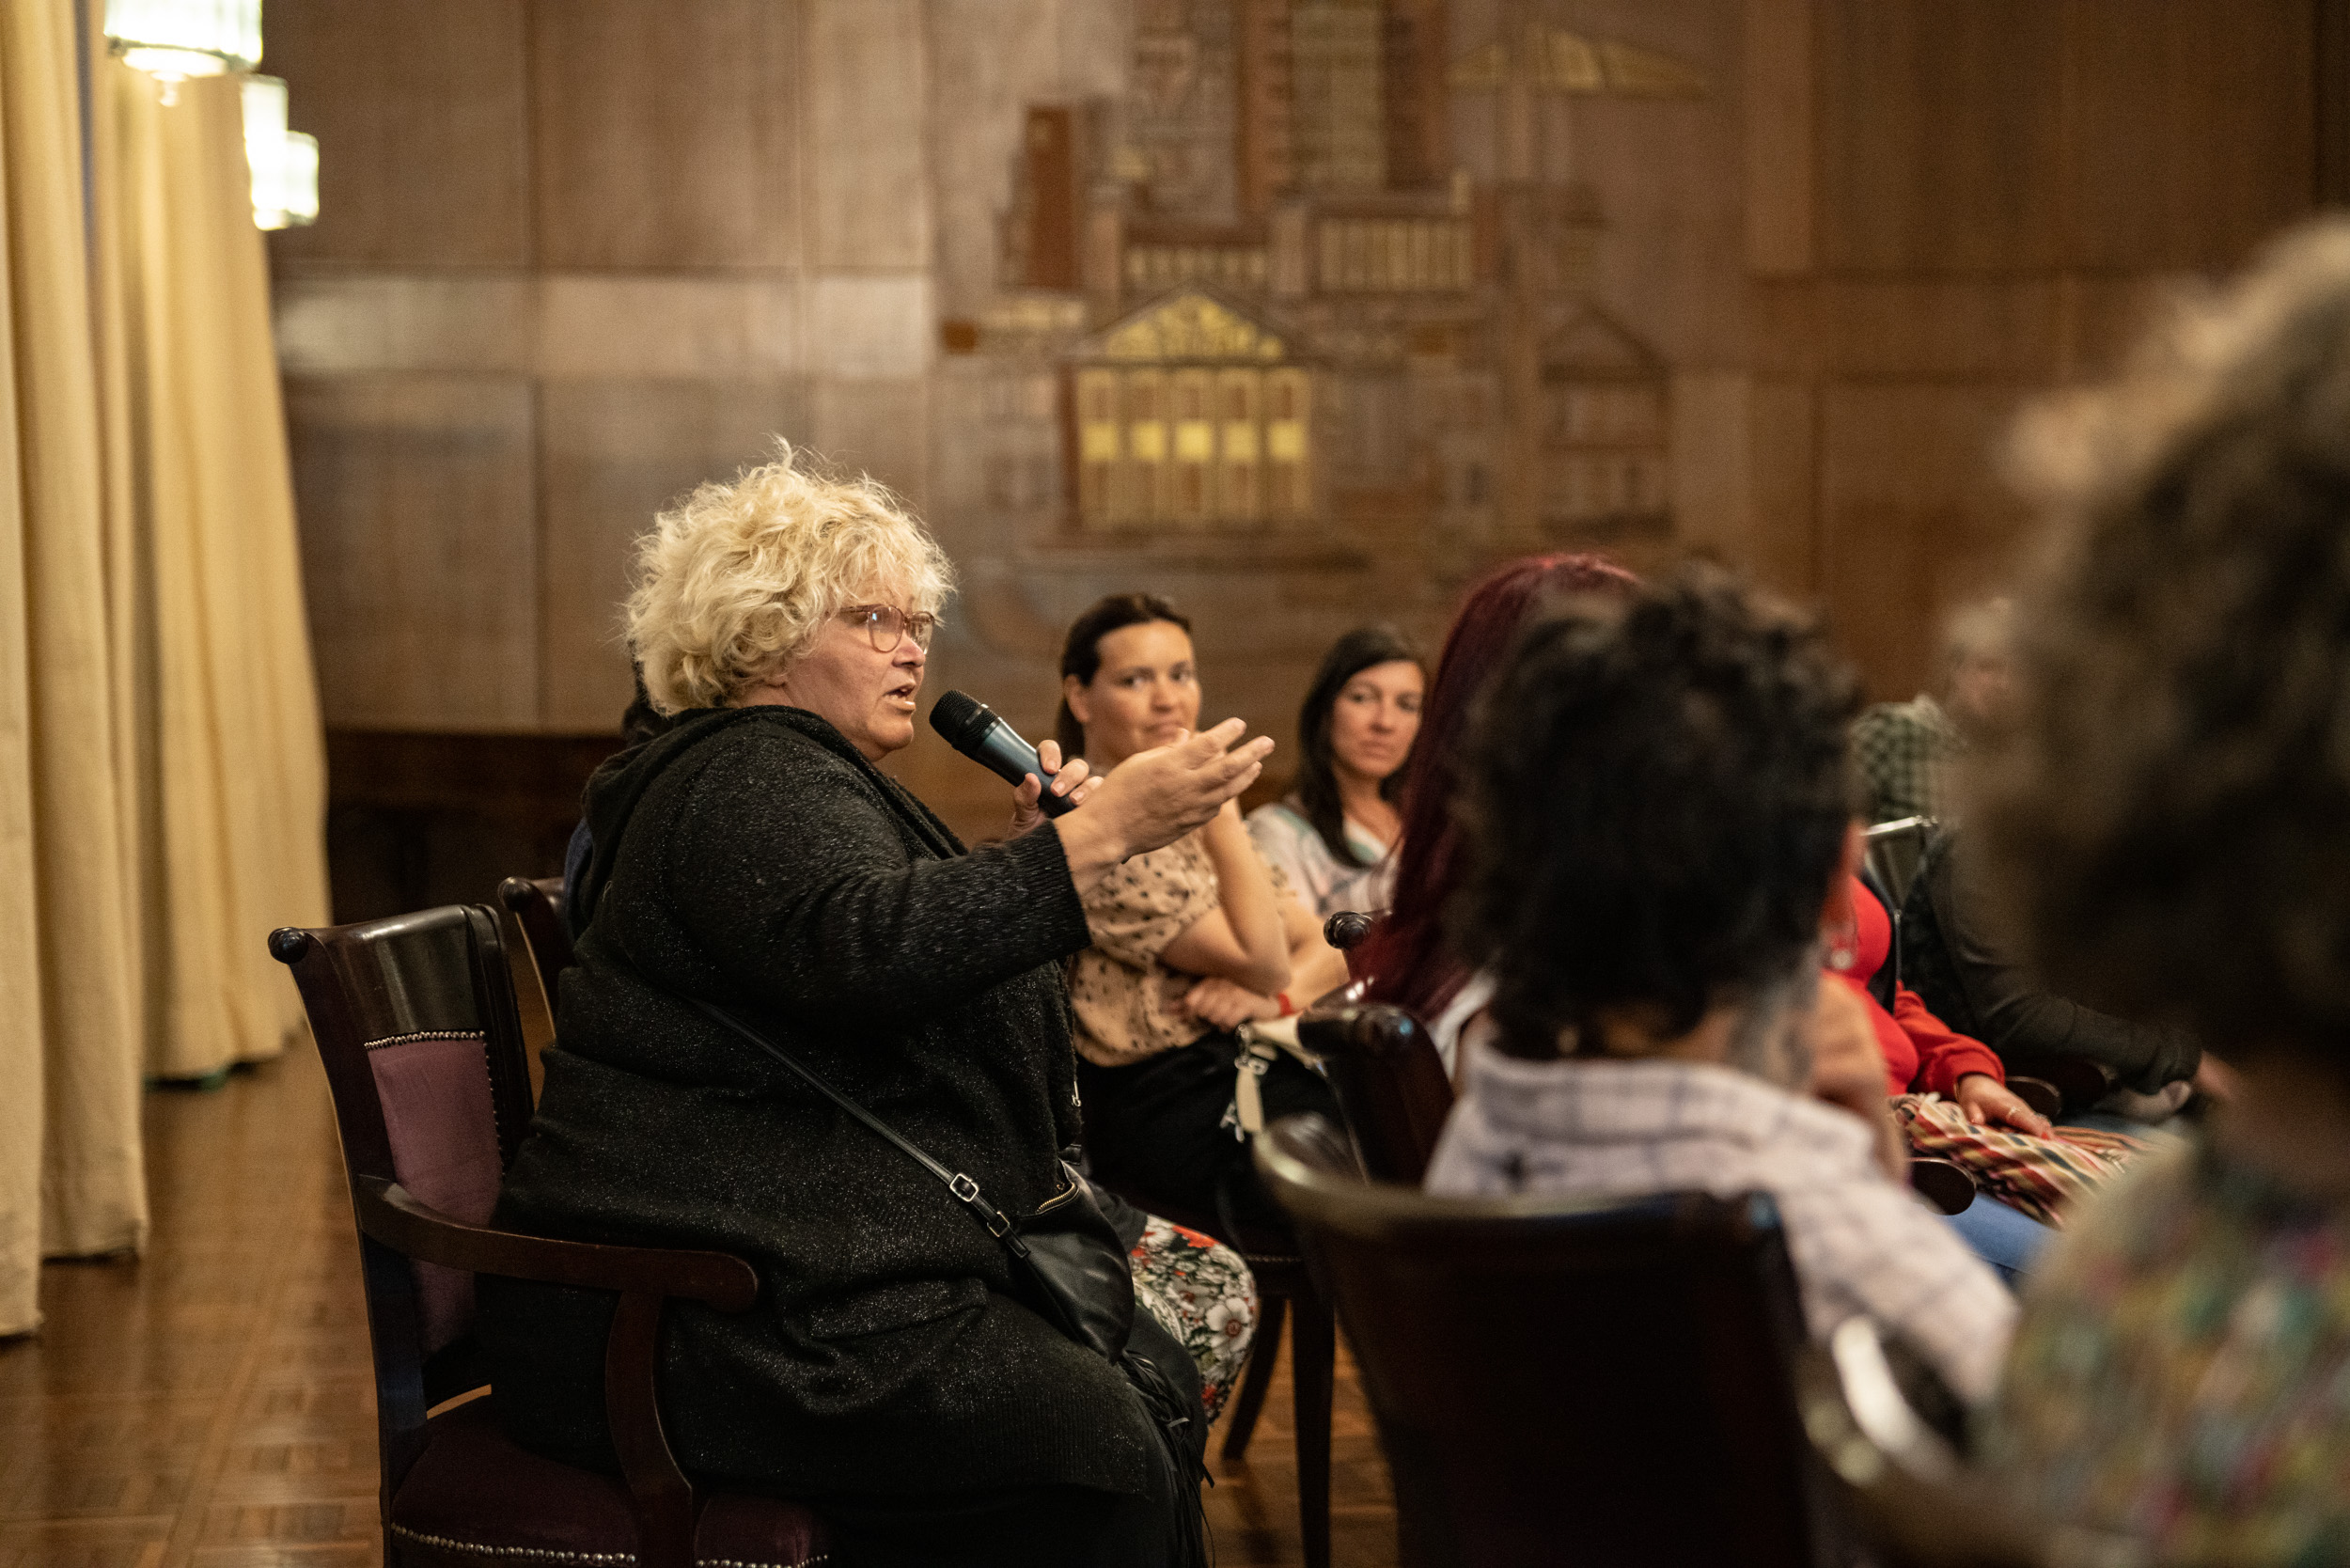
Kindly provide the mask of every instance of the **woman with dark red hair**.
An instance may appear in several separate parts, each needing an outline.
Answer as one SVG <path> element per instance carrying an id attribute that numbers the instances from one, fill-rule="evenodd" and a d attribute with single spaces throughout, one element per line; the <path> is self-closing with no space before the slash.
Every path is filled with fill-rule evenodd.
<path id="1" fill-rule="evenodd" d="M 1393 905 L 1366 940 L 1355 968 L 1371 976 L 1369 998 L 1400 1006 L 1434 1026 L 1449 1070 L 1462 1024 L 1481 1005 L 1477 993 L 1462 997 L 1472 974 L 1447 948 L 1443 932 L 1445 908 L 1463 873 L 1461 841 L 1450 812 L 1459 779 L 1457 758 L 1475 702 L 1530 618 L 1546 604 L 1579 596 L 1627 597 L 1639 584 L 1634 574 L 1594 554 L 1559 554 L 1520 558 L 1499 567 L 1472 588 L 1455 616 L 1421 714 L 1411 776 L 1403 799 Z"/>

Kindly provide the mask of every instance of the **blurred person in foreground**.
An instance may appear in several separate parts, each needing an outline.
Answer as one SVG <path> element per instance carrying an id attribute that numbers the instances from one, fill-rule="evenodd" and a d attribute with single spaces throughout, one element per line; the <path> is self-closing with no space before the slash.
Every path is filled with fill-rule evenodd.
<path id="1" fill-rule="evenodd" d="M 2241 282 L 2181 312 L 2112 385 L 2046 403 L 2019 431 L 2016 466 L 2058 525 L 2049 568 L 2023 622 L 2023 711 L 2014 746 L 1985 774 L 1976 816 L 2033 959 L 2058 988 L 2120 1012 L 2181 1022 L 2232 1069 L 2233 1087 L 2196 1139 L 2145 1157 L 2053 1247 L 2033 1278 L 1986 1447 L 2022 1497 L 2067 1523 L 2138 1535 L 2163 1563 L 2313 1563 L 2350 1560 L 2350 225 L 2332 220 L 2288 236 Z"/>
<path id="2" fill-rule="evenodd" d="M 1283 873 L 1293 895 L 1318 918 L 1347 911 L 1375 914 L 1387 908 L 1394 885 L 1394 847 L 1402 824 L 1398 803 L 1405 786 L 1426 686 L 1426 667 L 1417 649 L 1391 626 L 1367 626 L 1347 633 L 1328 651 L 1300 707 L 1298 773 L 1288 795 L 1248 813 L 1247 830 L 1266 860 Z"/>
<path id="3" fill-rule="evenodd" d="M 1856 686 L 1814 627 L 1708 571 L 1639 590 L 1626 604 L 1587 600 L 1533 624 L 1484 698 L 1463 767 L 1469 864 L 1456 909 L 1457 950 L 1494 980 L 1491 1036 L 1466 1043 L 1465 1083 L 1426 1179 L 1434 1193 L 1635 1196 L 1668 1191 L 1770 1192 L 1779 1205 L 1810 1328 L 1821 1335 L 1856 1311 L 1867 1312 L 1914 1344 L 1964 1400 L 1989 1394 L 2015 1310 L 2007 1290 L 1901 1180 L 1906 1165 L 1887 1113 L 1883 1064 L 1851 990 L 1821 981 L 1822 917 L 1858 856 L 1844 748 Z"/>
<path id="4" fill-rule="evenodd" d="M 1445 933 L 1446 909 L 1462 873 L 1463 851 L 1452 809 L 1461 776 L 1460 758 L 1474 704 L 1526 624 L 1560 599 L 1589 595 L 1622 597 L 1638 587 L 1636 576 L 1600 556 L 1577 553 L 1522 557 L 1496 567 L 1467 592 L 1454 616 L 1420 719 L 1413 767 L 1401 804 L 1401 843 L 1396 847 L 1393 902 L 1356 953 L 1357 971 L 1369 977 L 1368 999 L 1402 1007 L 1427 1025 L 1449 1073 L 1457 1068 L 1457 1042 L 1490 999 L 1490 984 L 1452 952 Z"/>
<path id="5" fill-rule="evenodd" d="M 1941 819 L 1954 814 L 1953 771 L 1971 748 L 1993 742 L 2013 717 L 2014 608 L 2010 598 L 1997 597 L 1963 605 L 1947 618 L 1941 634 L 1939 694 L 1921 694 L 1907 702 L 1876 704 L 1852 726 L 1853 751 L 1872 823 L 1919 816 Z"/>
<path id="6" fill-rule="evenodd" d="M 696 1004 L 728 1009 L 1014 1217 L 1076 1199 L 1060 1154 L 1078 1139 L 1075 1067 L 1059 963 L 1088 941 L 1083 899 L 1121 863 L 1196 830 L 1255 777 L 1270 742 L 1241 743 L 1238 720 L 1137 756 L 1103 780 L 1042 747 L 1049 786 L 1083 804 L 1048 822 L 1035 774 L 1010 794 L 1010 838 L 973 852 L 877 764 L 910 742 L 931 639 L 952 577 L 936 541 L 883 489 L 819 473 L 786 451 L 780 460 L 695 490 L 640 541 L 629 640 L 666 729 L 599 768 L 587 792 L 593 848 L 577 894 L 578 964 L 563 974 L 541 1098 L 494 1209 L 498 1225 L 554 1238 L 728 1250 L 758 1269 L 760 1299 L 738 1316 L 672 1303 L 663 1328 L 665 1430 L 686 1470 L 813 1503 L 856 1564 L 1190 1562 L 1196 1492 L 1174 1466 L 1156 1412 L 1120 1369 L 1024 1303 L 1007 1248 L 921 1168 Z M 575 1463 L 613 1467 L 601 1388 L 610 1296 L 483 1276 L 478 1290 L 501 1418 L 520 1443 Z M 1162 1374 L 1194 1445 L 1246 1342 L 1252 1288 L 1237 1256 L 1127 1208 L 1111 1218 L 1133 1261 L 1133 1349 Z"/>

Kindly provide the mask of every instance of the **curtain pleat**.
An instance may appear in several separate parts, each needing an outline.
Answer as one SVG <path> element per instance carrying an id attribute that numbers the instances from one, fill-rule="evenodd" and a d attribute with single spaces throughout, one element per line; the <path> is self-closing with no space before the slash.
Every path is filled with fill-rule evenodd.
<path id="1" fill-rule="evenodd" d="M 70 6 L 23 3 L 0 8 L 0 223 L 5 225 L 5 373 L 0 373 L 0 1334 L 36 1327 L 38 1264 L 43 1253 L 104 1253 L 141 1246 L 147 1223 L 138 1112 L 140 1042 L 138 933 L 123 792 L 129 784 L 109 586 L 102 404 L 84 207 L 76 39 Z"/>
<path id="2" fill-rule="evenodd" d="M 142 1075 L 194 1078 L 279 1053 L 300 1025 L 299 998 L 262 944 L 270 928 L 326 920 L 323 747 L 305 616 L 282 401 L 271 337 L 266 253 L 252 219 L 236 81 L 191 81 L 166 108 L 150 80 L 106 57 L 90 5 L 87 77 L 79 70 L 72 0 L 14 0 L 0 8 L 0 1337 L 35 1328 L 39 1259 L 136 1249 L 147 1229 L 138 1108 Z M 84 91 L 90 134 L 85 196 Z"/>
<path id="3" fill-rule="evenodd" d="M 153 622 L 151 742 L 155 780 L 141 842 L 151 933 L 149 1073 L 180 1078 L 276 1055 L 301 1020 L 297 996 L 259 938 L 275 925 L 325 922 L 324 761 L 303 601 L 280 387 L 272 345 L 265 249 L 252 220 L 237 83 L 227 78 L 184 83 L 168 107 L 141 74 L 108 60 L 100 85 L 113 110 L 113 135 L 100 145 L 111 223 L 102 243 L 117 247 L 133 460 L 134 532 L 152 554 L 145 604 Z"/>

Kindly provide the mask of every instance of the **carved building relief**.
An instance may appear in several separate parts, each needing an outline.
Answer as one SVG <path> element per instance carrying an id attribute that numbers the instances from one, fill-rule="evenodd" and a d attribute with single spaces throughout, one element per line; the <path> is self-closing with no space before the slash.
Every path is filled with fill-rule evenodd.
<path id="1" fill-rule="evenodd" d="M 1041 447 L 1058 450 L 1059 483 L 991 486 L 991 501 L 1026 497 L 1018 528 L 1032 549 L 1141 543 L 1175 531 L 1246 542 L 1309 539 L 1358 555 L 1410 519 L 1434 571 L 1407 574 L 1432 595 L 1485 558 L 1526 548 L 1671 537 L 1670 373 L 1664 356 L 1596 296 L 1590 259 L 1606 226 L 1567 148 L 1544 145 L 1538 108 L 1570 95 L 1698 98 L 1709 89 L 1703 72 L 1663 53 L 1558 26 L 1548 5 L 1503 3 L 1500 27 L 1457 50 L 1448 0 L 1136 0 L 1127 91 L 1112 99 L 1031 104 L 1004 215 L 1000 293 L 977 318 L 945 323 L 945 346 L 1036 385 L 1049 368 L 1060 401 L 1054 414 L 990 421 L 996 470 L 1028 472 Z M 1459 105 L 1482 101 L 1490 147 L 1455 147 Z"/>

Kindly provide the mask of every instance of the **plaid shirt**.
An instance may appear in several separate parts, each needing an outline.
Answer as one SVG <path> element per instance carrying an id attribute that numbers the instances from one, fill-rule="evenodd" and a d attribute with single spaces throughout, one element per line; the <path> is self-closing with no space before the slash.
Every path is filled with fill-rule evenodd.
<path id="1" fill-rule="evenodd" d="M 1947 775 L 1950 763 L 1965 748 L 1965 739 L 1933 697 L 1922 695 L 1908 702 L 1878 704 L 1867 710 L 1851 726 L 1851 745 L 1855 763 L 1869 792 L 1870 821 L 1879 823 L 1917 815 L 1938 817 L 1947 815 Z"/>
<path id="2" fill-rule="evenodd" d="M 1724 1197 L 1758 1190 L 1770 1193 L 1779 1207 L 1810 1330 L 1821 1336 L 1852 1314 L 1864 1312 L 1904 1337 L 1935 1365 L 1954 1392 L 1972 1403 L 1989 1396 L 2016 1313 L 2010 1293 L 1943 1221 L 1877 1167 L 1870 1127 L 1850 1113 L 1786 1091 L 1727 1067 L 1657 1059 L 1527 1061 L 1471 1045 L 1465 1091 L 1447 1123 L 1425 1184 L 1432 1193 L 1491 1196 L 1530 1193 L 1627 1198 L 1667 1191 L 1701 1190 Z"/>

